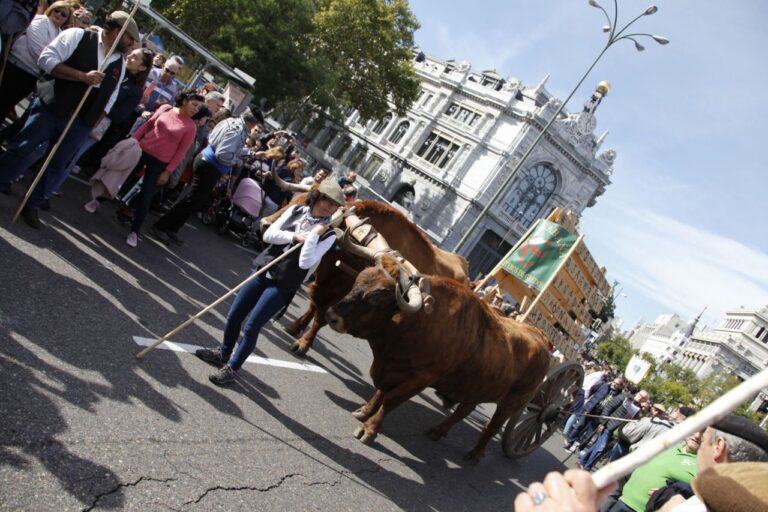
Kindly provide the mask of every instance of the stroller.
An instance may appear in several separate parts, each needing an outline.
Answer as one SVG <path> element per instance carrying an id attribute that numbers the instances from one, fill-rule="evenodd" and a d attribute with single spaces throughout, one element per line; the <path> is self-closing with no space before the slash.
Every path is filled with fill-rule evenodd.
<path id="1" fill-rule="evenodd" d="M 260 240 L 259 225 L 258 220 L 262 209 L 264 193 L 258 183 L 250 178 L 243 178 L 229 200 L 224 200 L 220 202 L 216 213 L 216 217 L 220 224 L 219 233 L 223 234 L 229 232 L 238 238 L 242 247 L 249 247 Z"/>

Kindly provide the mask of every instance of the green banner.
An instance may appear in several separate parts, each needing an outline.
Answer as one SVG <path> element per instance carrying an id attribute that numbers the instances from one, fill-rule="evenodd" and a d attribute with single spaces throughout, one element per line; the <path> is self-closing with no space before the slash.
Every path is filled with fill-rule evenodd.
<path id="1" fill-rule="evenodd" d="M 540 292 L 552 275 L 558 268 L 577 239 L 577 237 L 558 224 L 541 219 L 530 234 L 509 257 L 502 264 L 503 269 Z"/>

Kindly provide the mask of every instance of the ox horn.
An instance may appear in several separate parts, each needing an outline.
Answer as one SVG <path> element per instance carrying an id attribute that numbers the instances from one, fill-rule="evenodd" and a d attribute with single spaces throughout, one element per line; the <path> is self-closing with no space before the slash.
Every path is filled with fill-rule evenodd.
<path id="1" fill-rule="evenodd" d="M 403 294 L 401 292 L 401 284 L 397 282 L 396 289 L 396 298 L 399 308 L 405 313 L 410 314 L 418 312 L 422 307 L 423 303 L 421 291 L 419 289 L 415 284 L 411 285 L 406 292 L 407 299 L 403 298 Z"/>
<path id="2" fill-rule="evenodd" d="M 271 168 L 271 174 L 274 181 L 278 187 L 284 190 L 296 193 L 306 193 L 311 190 L 311 186 L 292 183 L 289 183 L 280 178 L 276 170 L 276 165 L 277 159 L 273 159 L 273 162 Z"/>
<path id="3" fill-rule="evenodd" d="M 370 248 L 359 245 L 350 239 L 350 230 L 346 230 L 339 236 L 341 230 L 337 228 L 337 240 L 340 240 L 341 245 L 344 250 L 354 255 L 370 261 L 375 260 L 376 253 Z"/>

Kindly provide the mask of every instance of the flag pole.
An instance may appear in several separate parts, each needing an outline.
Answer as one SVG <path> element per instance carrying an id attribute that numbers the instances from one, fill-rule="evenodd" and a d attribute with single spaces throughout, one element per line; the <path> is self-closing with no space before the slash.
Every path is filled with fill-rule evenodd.
<path id="1" fill-rule="evenodd" d="M 93 85 L 89 85 L 79 103 L 73 112 L 68 122 L 51 151 L 49 151 L 47 158 L 35 177 L 18 207 L 12 219 L 12 223 L 16 222 L 21 212 L 24 208 L 29 198 L 45 172 L 48 168 L 55 154 L 58 150 L 73 123 L 83 106 L 89 94 L 94 87 Z M 101 65 L 98 70 L 101 74 L 108 65 L 110 58 L 115 51 L 127 28 L 128 23 L 133 19 L 140 5 L 140 0 L 135 0 L 134 6 L 129 15 L 128 19 L 124 22 L 118 35 L 105 57 Z M 120 87 L 118 83 L 116 87 Z"/>

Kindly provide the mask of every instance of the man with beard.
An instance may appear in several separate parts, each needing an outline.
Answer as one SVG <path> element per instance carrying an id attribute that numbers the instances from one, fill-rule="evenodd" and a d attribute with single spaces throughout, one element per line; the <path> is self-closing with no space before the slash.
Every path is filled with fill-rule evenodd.
<path id="1" fill-rule="evenodd" d="M 90 132 L 110 110 L 116 99 L 125 70 L 122 54 L 140 41 L 138 26 L 125 11 L 115 11 L 107 19 L 103 29 L 93 31 L 75 28 L 64 31 L 43 50 L 38 60 L 39 67 L 54 79 L 39 90 L 39 97 L 34 101 L 29 118 L 21 132 L 9 141 L 8 151 L 0 157 L 0 192 L 9 193 L 11 184 L 34 162 L 35 148 L 46 142 L 52 146 L 65 128 L 71 115 L 90 86 L 92 86 L 86 100 L 53 158 L 46 172 L 31 195 L 21 214 L 24 221 L 36 230 L 42 227 L 37 213 L 40 206 L 58 190 L 68 175 L 69 162 Z M 103 71 L 98 71 L 125 23 L 126 29 L 114 52 L 103 67 Z"/>

